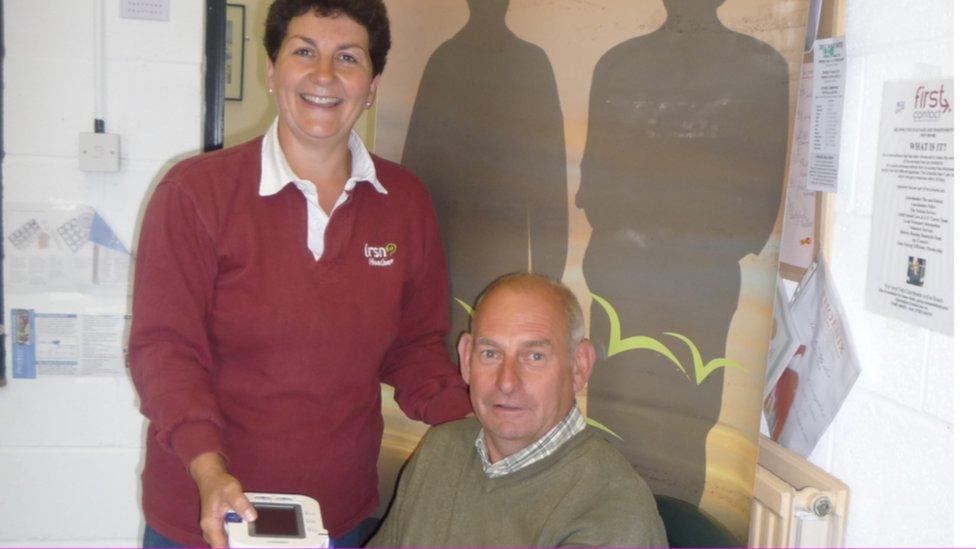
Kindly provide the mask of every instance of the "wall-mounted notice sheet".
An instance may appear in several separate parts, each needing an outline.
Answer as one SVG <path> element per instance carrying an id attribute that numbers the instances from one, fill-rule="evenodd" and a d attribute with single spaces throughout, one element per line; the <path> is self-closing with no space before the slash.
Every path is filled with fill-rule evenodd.
<path id="1" fill-rule="evenodd" d="M 813 261 L 815 248 L 816 191 L 806 190 L 809 148 L 812 100 L 813 67 L 812 63 L 804 63 L 801 69 L 801 76 L 798 88 L 794 121 L 789 173 L 786 195 L 780 253 L 780 262 L 796 269 L 801 273 L 807 269 Z M 794 280 L 799 281 L 799 274 Z"/>
<path id="2" fill-rule="evenodd" d="M 46 375 L 91 376 L 125 376 L 125 339 L 129 319 L 128 315 L 56 313 L 39 313 L 31 309 L 11 309 L 11 341 L 13 377 L 30 379 Z"/>
<path id="3" fill-rule="evenodd" d="M 951 335 L 953 330 L 953 235 L 952 224 L 954 176 L 953 129 L 954 96 L 952 80 L 886 82 L 883 95 L 868 272 L 866 305 L 869 310 Z"/>
<path id="4" fill-rule="evenodd" d="M 843 37 L 816 40 L 814 44 L 814 62 L 813 95 L 806 189 L 814 191 L 836 192 L 844 101 L 846 68 L 845 41 Z"/>
<path id="5" fill-rule="evenodd" d="M 127 287 L 132 258 L 127 248 L 100 212 L 85 204 L 7 203 L 3 213 L 5 266 L 4 290 L 9 293 L 50 292 L 54 291 L 92 294 L 115 293 Z"/>

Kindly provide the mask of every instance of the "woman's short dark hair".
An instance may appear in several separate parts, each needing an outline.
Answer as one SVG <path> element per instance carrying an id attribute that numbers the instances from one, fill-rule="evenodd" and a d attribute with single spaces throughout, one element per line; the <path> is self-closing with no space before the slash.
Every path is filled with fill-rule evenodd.
<path id="1" fill-rule="evenodd" d="M 317 16 L 332 17 L 339 15 L 346 15 L 366 28 L 369 36 L 369 53 L 374 75 L 381 74 L 385 68 L 386 58 L 391 45 L 391 37 L 389 21 L 383 0 L 275 0 L 269 9 L 265 26 L 264 45 L 269 58 L 275 62 L 291 20 L 313 10 Z"/>

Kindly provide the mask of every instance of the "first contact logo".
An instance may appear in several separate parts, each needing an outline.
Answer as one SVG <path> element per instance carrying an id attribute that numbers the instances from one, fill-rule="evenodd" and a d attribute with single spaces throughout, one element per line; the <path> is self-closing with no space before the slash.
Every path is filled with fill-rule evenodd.
<path id="1" fill-rule="evenodd" d="M 932 88 L 928 88 L 923 85 L 916 88 L 914 102 L 913 120 L 917 122 L 922 121 L 937 121 L 945 114 L 952 112 L 952 106 L 948 94 L 945 93 L 944 85 L 939 85 L 938 89 Z"/>
<path id="2" fill-rule="evenodd" d="M 368 243 L 364 245 L 364 255 L 367 259 L 369 265 L 375 267 L 388 267 L 392 265 L 394 261 L 393 255 L 397 252 L 397 245 L 391 242 L 381 246 L 370 246 Z"/>

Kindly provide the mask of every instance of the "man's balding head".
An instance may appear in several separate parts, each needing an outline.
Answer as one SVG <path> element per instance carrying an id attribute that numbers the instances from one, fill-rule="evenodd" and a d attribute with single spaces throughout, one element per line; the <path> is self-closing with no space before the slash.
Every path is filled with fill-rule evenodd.
<path id="1" fill-rule="evenodd" d="M 584 338 L 585 334 L 583 311 L 574 293 L 565 285 L 547 276 L 523 272 L 516 272 L 501 276 L 490 283 L 477 298 L 473 308 L 472 319 L 473 323 L 480 305 L 492 292 L 504 288 L 510 288 L 514 290 L 526 292 L 549 292 L 562 309 L 568 330 L 567 339 L 570 345 L 570 350 L 575 349 Z"/>
<path id="2" fill-rule="evenodd" d="M 572 292 L 562 284 L 541 275 L 518 273 L 503 276 L 491 283 L 476 301 L 471 320 L 471 331 L 463 335 L 459 343 L 462 375 L 469 384 L 474 411 L 485 430 L 485 439 L 492 462 L 502 459 L 535 442 L 566 416 L 573 407 L 575 393 L 585 386 L 595 360 L 595 352 L 591 344 L 583 339 L 583 320 L 581 308 Z"/>

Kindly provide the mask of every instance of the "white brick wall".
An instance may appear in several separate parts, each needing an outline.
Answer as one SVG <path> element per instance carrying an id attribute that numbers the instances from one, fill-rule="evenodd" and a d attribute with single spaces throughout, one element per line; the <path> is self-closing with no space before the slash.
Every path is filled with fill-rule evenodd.
<path id="1" fill-rule="evenodd" d="M 853 499 L 847 539 L 850 545 L 949 545 L 952 541 L 952 339 L 863 311 L 863 307 L 881 92 L 885 79 L 952 76 L 952 0 L 847 0 L 849 84 L 832 266 L 858 348 L 864 372 L 835 423 L 813 455 L 813 460 L 852 486 Z M 4 165 L 4 201 L 31 201 L 53 196 L 90 203 L 109 214 L 124 241 L 129 245 L 149 186 L 171 160 L 198 150 L 201 142 L 203 21 L 203 2 L 173 0 L 169 23 L 119 19 L 117 0 L 106 0 L 106 116 L 108 131 L 122 134 L 122 172 L 102 176 L 77 171 L 77 134 L 92 128 L 92 1 L 75 0 L 5 0 L 4 127 L 7 156 Z M 0 391 L 0 545 L 57 546 L 132 546 L 139 542 L 138 482 L 144 426 L 129 379 L 46 378 L 14 381 Z M 7 296 L 7 306 L 57 311 L 119 312 L 127 309 L 124 299 L 90 299 L 43 295 Z"/>
<path id="2" fill-rule="evenodd" d="M 882 91 L 885 80 L 953 77 L 953 0 L 847 0 L 845 27 L 849 60 L 839 190 L 836 197 L 831 268 L 847 314 L 863 371 L 849 398 L 810 459 L 850 485 L 853 495 L 846 539 L 849 546 L 947 546 L 953 542 L 953 338 L 865 311 L 864 306 Z"/>
<path id="3" fill-rule="evenodd" d="M 169 23 L 120 19 L 118 0 L 105 0 L 105 117 L 108 132 L 122 134 L 122 171 L 110 174 L 91 174 L 77 170 L 77 133 L 92 131 L 94 114 L 93 43 L 93 0 L 4 0 L 5 61 L 4 66 L 4 144 L 7 155 L 3 165 L 4 203 L 57 199 L 91 204 L 108 218 L 126 245 L 132 246 L 137 222 L 150 186 L 174 159 L 194 153 L 201 148 L 204 2 L 185 0 L 172 1 Z M 137 409 L 137 399 L 129 378 L 41 378 L 34 380 L 8 379 L 8 386 L 0 390 L 0 546 L 138 546 L 141 532 L 138 474 L 141 469 L 145 424 Z M 6 305 L 55 312 L 126 313 L 126 296 L 81 297 L 64 294 L 6 294 Z"/>

